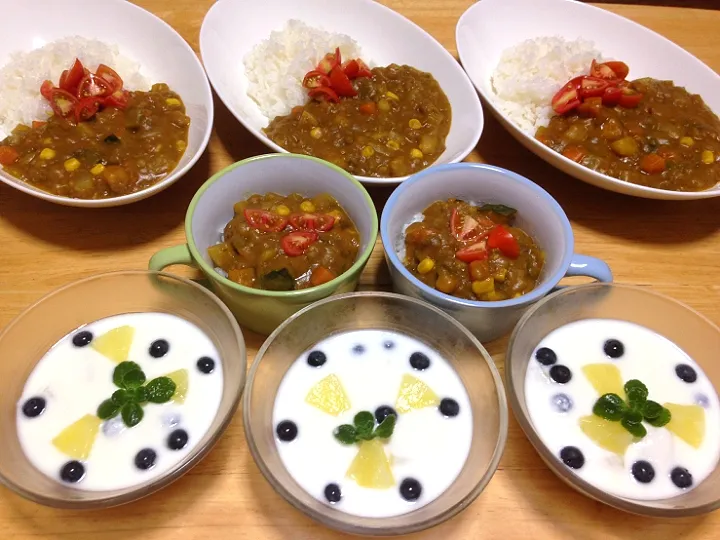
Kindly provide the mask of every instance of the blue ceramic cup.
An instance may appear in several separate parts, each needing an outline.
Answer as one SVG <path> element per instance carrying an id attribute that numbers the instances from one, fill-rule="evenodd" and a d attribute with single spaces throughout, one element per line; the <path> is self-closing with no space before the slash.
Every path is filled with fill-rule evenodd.
<path id="1" fill-rule="evenodd" d="M 381 237 L 394 288 L 396 292 L 424 300 L 444 310 L 463 324 L 482 341 L 493 340 L 509 332 L 528 308 L 557 287 L 562 278 L 568 276 L 588 276 L 603 282 L 612 282 L 612 272 L 606 263 L 596 258 L 574 253 L 574 238 L 570 222 L 559 204 L 541 187 L 516 173 L 489 165 L 470 163 L 461 163 L 432 167 L 411 177 L 397 188 L 386 203 L 381 219 Z M 456 198 L 475 203 L 492 203 L 508 205 L 518 210 L 516 225 L 532 236 L 545 254 L 545 264 L 539 284 L 533 291 L 517 298 L 494 302 L 466 300 L 445 294 L 420 282 L 403 264 L 404 242 L 404 231 L 408 224 L 421 218 L 420 214 L 434 201 Z"/>

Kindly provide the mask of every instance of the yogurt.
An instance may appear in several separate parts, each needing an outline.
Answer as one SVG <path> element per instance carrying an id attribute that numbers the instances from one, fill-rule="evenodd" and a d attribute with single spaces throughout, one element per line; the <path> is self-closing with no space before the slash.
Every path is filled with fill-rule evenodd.
<path id="1" fill-rule="evenodd" d="M 435 500 L 453 483 L 462 469 L 469 454 L 473 433 L 473 424 L 470 400 L 460 378 L 448 362 L 420 341 L 401 334 L 377 330 L 360 330 L 331 336 L 304 353 L 291 365 L 279 386 L 274 404 L 273 425 L 276 444 L 282 462 L 295 481 L 313 497 L 349 514 L 378 518 L 408 513 Z M 359 411 L 367 411 L 375 415 L 375 428 L 389 414 L 396 415 L 395 429 L 390 438 L 344 445 L 334 435 L 339 425 L 352 423 Z M 358 473 L 358 464 L 370 462 L 372 482 L 368 482 L 367 469 Z"/>
<path id="2" fill-rule="evenodd" d="M 89 324 L 64 337 L 45 354 L 28 377 L 17 410 L 17 430 L 23 451 L 33 465 L 50 478 L 78 489 L 92 491 L 120 489 L 149 482 L 174 468 L 184 460 L 209 429 L 218 410 L 223 390 L 222 364 L 218 352 L 209 338 L 196 326 L 181 318 L 163 313 L 134 313 L 109 317 Z M 169 375 L 175 386 L 168 401 L 161 403 L 145 402 L 141 404 L 142 420 L 133 427 L 127 426 L 121 413 L 103 421 L 98 416 L 98 407 L 121 388 L 113 380 L 116 368 L 124 361 L 136 362 L 146 377 L 144 388 L 151 387 L 153 379 Z"/>
<path id="3" fill-rule="evenodd" d="M 618 320 L 590 319 L 571 323 L 553 331 L 541 341 L 528 365 L 525 381 L 526 403 L 532 423 L 544 444 L 573 472 L 602 491 L 618 496 L 638 500 L 656 500 L 670 498 L 694 488 L 713 472 L 720 457 L 720 406 L 715 389 L 700 367 L 683 351 L 669 340 L 639 325 Z M 665 406 L 671 413 L 670 423 L 656 428 L 645 417 L 641 422 L 648 434 L 641 438 L 633 436 L 620 422 L 606 420 L 592 410 L 602 394 L 614 387 L 627 405 L 629 399 L 622 387 L 630 380 L 639 380 L 648 388 L 648 399 Z"/>

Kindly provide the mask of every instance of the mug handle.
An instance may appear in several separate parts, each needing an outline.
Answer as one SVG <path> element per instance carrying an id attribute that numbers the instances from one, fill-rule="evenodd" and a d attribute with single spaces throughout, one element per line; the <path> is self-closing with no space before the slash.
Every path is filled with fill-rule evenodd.
<path id="1" fill-rule="evenodd" d="M 154 254 L 151 258 L 148 265 L 149 270 L 154 271 L 161 271 L 170 265 L 181 264 L 195 268 L 198 268 L 193 259 L 187 244 L 183 244 L 163 249 Z"/>
<path id="2" fill-rule="evenodd" d="M 594 257 L 578 254 L 573 254 L 570 265 L 564 277 L 583 276 L 591 277 L 600 282 L 613 282 L 613 274 L 608 264 L 602 260 Z"/>

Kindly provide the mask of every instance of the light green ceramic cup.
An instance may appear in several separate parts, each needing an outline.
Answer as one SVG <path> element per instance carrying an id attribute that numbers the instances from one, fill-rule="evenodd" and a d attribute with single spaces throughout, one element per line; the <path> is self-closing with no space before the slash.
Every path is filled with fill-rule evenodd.
<path id="1" fill-rule="evenodd" d="M 199 268 L 207 276 L 210 288 L 230 309 L 242 326 L 259 333 L 269 334 L 289 316 L 312 303 L 331 295 L 353 291 L 375 245 L 378 232 L 378 218 L 373 202 L 364 187 L 348 173 L 336 166 L 312 157 L 290 154 L 269 154 L 237 162 L 214 175 L 196 193 L 187 211 L 185 222 L 186 244 L 163 249 L 149 260 L 149 269 L 159 271 L 170 265 L 183 264 Z M 233 282 L 216 272 L 207 252 L 207 248 L 219 242 L 225 226 L 233 217 L 233 204 L 255 193 L 264 194 L 270 192 L 288 195 L 297 192 L 310 196 L 327 192 L 338 201 L 352 219 L 360 234 L 361 244 L 356 262 L 350 269 L 333 280 L 320 286 L 294 291 L 270 291 L 246 287 Z"/>

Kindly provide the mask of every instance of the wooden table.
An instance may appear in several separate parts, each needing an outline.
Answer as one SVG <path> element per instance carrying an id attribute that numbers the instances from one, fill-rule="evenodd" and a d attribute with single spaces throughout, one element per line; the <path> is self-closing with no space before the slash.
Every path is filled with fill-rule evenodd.
<path id="1" fill-rule="evenodd" d="M 4 259 L 0 267 L 0 328 L 10 322 L 22 309 L 56 287 L 86 276 L 111 270 L 145 268 L 149 257 L 158 249 L 183 242 L 183 218 L 192 195 L 212 173 L 237 160 L 269 151 L 243 128 L 217 99 L 215 129 L 208 151 L 189 174 L 166 192 L 131 206 L 95 211 L 54 206 L 0 184 L 0 240 Z M 603 258 L 612 266 L 617 282 L 647 286 L 685 302 L 720 324 L 720 199 L 684 203 L 642 200 L 605 192 L 563 175 L 525 150 L 487 114 L 484 137 L 469 159 L 507 167 L 536 181 L 558 199 L 573 223 L 578 251 Z M 66 538 L 74 540 L 149 539 L 316 540 L 337 539 L 344 536 L 321 527 L 283 501 L 267 484 L 248 454 L 239 413 L 213 452 L 186 476 L 163 491 L 141 501 L 114 509 L 92 512 L 60 511 L 35 505 L 0 487 L 0 539 Z M 645 537 L 660 540 L 676 538 L 711 540 L 720 536 L 720 512 L 704 517 L 674 520 L 650 519 L 628 515 L 587 499 L 568 488 L 545 467 L 511 416 L 508 443 L 498 471 L 484 493 L 467 509 L 451 521 L 412 538 L 584 540 Z M 664 34 L 720 72 L 720 11 L 603 4 L 607 8 Z M 472 4 L 472 0 L 382 0 L 386 4 L 418 23 L 455 54 L 454 31 L 457 18 Z M 201 21 L 213 0 L 137 0 L 138 4 L 160 16 L 179 31 L 197 52 Z M 379 243 L 362 279 L 362 288 L 390 288 Z M 506 338 L 488 344 L 488 349 L 502 371 Z M 250 362 L 264 338 L 246 331 Z M 372 189 L 379 213 L 391 189 Z"/>

